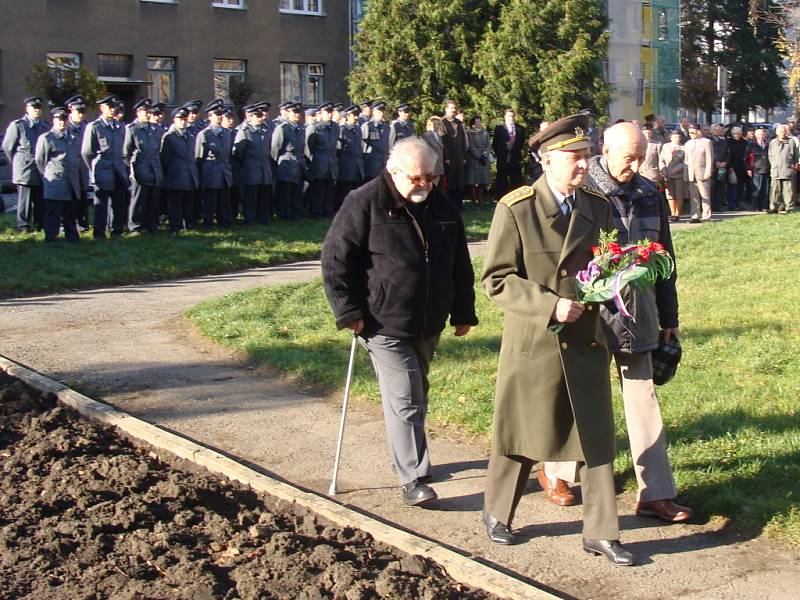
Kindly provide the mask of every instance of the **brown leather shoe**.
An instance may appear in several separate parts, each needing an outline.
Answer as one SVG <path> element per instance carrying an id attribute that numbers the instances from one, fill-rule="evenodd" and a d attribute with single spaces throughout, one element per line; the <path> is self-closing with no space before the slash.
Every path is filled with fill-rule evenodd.
<path id="1" fill-rule="evenodd" d="M 555 486 L 552 486 L 550 480 L 546 475 L 544 469 L 538 470 L 538 481 L 544 492 L 547 499 L 554 504 L 561 506 L 573 506 L 576 502 L 576 498 L 571 492 L 569 487 L 564 480 L 557 478 L 555 482 Z"/>
<path id="2" fill-rule="evenodd" d="M 673 499 L 664 499 L 647 502 L 637 502 L 636 515 L 642 517 L 646 517 L 657 518 L 665 521 L 674 523 L 687 521 L 692 518 L 693 512 L 691 508 L 677 504 Z"/>

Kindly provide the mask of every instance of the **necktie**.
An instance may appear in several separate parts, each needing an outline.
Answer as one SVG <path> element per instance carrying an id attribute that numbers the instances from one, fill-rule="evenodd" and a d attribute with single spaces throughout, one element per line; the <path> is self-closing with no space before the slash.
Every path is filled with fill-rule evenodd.
<path id="1" fill-rule="evenodd" d="M 574 198 L 572 195 L 565 197 L 564 202 L 564 213 L 567 218 L 571 215 Z"/>

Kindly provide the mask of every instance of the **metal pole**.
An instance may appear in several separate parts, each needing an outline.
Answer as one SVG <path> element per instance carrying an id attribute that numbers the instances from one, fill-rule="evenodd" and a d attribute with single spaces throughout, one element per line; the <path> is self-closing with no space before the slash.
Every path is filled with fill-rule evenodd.
<path id="1" fill-rule="evenodd" d="M 332 478 L 328 493 L 330 495 L 337 495 L 337 479 L 344 431 L 346 415 L 348 405 L 350 386 L 354 364 L 354 360 L 357 344 L 357 335 L 354 331 L 352 338 L 349 361 L 347 370 L 344 395 L 341 417 L 333 471 Z"/>
<path id="2" fill-rule="evenodd" d="M 726 108 L 726 100 L 724 95 L 723 94 L 721 101 L 721 122 L 724 126 L 726 122 L 725 118 Z"/>

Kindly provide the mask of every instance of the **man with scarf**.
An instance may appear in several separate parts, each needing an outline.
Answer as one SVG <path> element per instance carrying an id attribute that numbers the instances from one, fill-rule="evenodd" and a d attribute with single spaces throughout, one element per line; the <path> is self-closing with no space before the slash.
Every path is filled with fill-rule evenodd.
<path id="1" fill-rule="evenodd" d="M 692 510 L 675 502 L 677 493 L 668 456 L 663 424 L 654 384 L 651 351 L 659 345 L 659 335 L 667 340 L 679 334 L 676 271 L 669 279 L 658 281 L 653 287 L 643 290 L 630 286 L 623 290 L 623 297 L 632 317 L 610 312 L 604 305 L 600 309 L 609 350 L 613 355 L 621 383 L 625 414 L 638 491 L 636 512 L 638 516 L 657 518 L 669 522 L 682 522 L 692 518 Z M 616 125 L 606 131 L 602 155 L 590 158 L 588 185 L 602 192 L 610 201 L 614 226 L 619 234 L 618 242 L 623 246 L 644 239 L 662 244 L 675 261 L 665 201 L 653 183 L 638 173 L 646 151 L 646 141 L 637 125 L 625 122 Z M 546 463 L 538 479 L 551 501 L 560 505 L 549 491 L 566 487 L 561 480 L 576 481 L 576 463 L 562 463 Z"/>

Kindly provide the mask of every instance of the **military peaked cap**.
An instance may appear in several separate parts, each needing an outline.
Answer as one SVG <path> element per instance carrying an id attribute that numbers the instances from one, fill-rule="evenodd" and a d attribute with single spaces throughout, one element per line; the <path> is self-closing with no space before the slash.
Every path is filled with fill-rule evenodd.
<path id="1" fill-rule="evenodd" d="M 371 109 L 385 110 L 385 102 L 379 100 L 375 100 L 371 105 Z"/>
<path id="2" fill-rule="evenodd" d="M 97 105 L 107 105 L 115 107 L 118 101 L 115 95 L 109 95 L 101 99 L 96 102 Z"/>
<path id="3" fill-rule="evenodd" d="M 31 106 L 37 108 L 41 108 L 43 103 L 42 98 L 37 96 L 31 96 L 33 97 L 28 97 L 23 100 L 23 103 L 28 106 Z"/>
<path id="4" fill-rule="evenodd" d="M 329 111 L 329 112 L 333 110 L 333 104 L 329 102 L 327 102 L 319 105 L 316 110 L 321 111 Z"/>
<path id="5" fill-rule="evenodd" d="M 133 106 L 133 110 L 137 112 L 140 110 L 149 110 L 151 106 L 152 100 L 149 98 L 143 98 L 136 102 Z"/>
<path id="6" fill-rule="evenodd" d="M 184 118 L 188 117 L 189 111 L 185 106 L 175 108 L 172 112 L 172 118 Z"/>
<path id="7" fill-rule="evenodd" d="M 261 109 L 267 111 L 271 108 L 271 104 L 269 102 L 265 101 L 261 101 L 255 104 Z"/>
<path id="8" fill-rule="evenodd" d="M 544 130 L 536 134 L 532 141 L 533 148 L 545 152 L 556 150 L 569 151 L 591 148 L 591 140 L 588 134 L 590 115 L 585 113 L 581 113 L 562 118 L 552 123 Z"/>
<path id="9" fill-rule="evenodd" d="M 65 104 L 67 108 L 72 109 L 76 109 L 85 108 L 85 102 L 84 98 L 80 95 L 76 95 L 66 100 Z"/>
<path id="10" fill-rule="evenodd" d="M 400 112 L 410 112 L 410 105 L 407 103 L 402 103 L 397 106 L 397 111 Z"/>
<path id="11" fill-rule="evenodd" d="M 51 117 L 56 118 L 65 119 L 67 116 L 67 112 L 65 108 L 60 106 L 54 106 L 50 110 Z"/>
<path id="12" fill-rule="evenodd" d="M 358 105 L 354 104 L 347 107 L 344 112 L 349 115 L 350 114 L 358 114 L 360 110 Z"/>
<path id="13" fill-rule="evenodd" d="M 246 114 L 249 114 L 260 113 L 261 111 L 260 107 L 256 104 L 248 104 L 250 105 L 246 105 L 243 109 Z"/>

